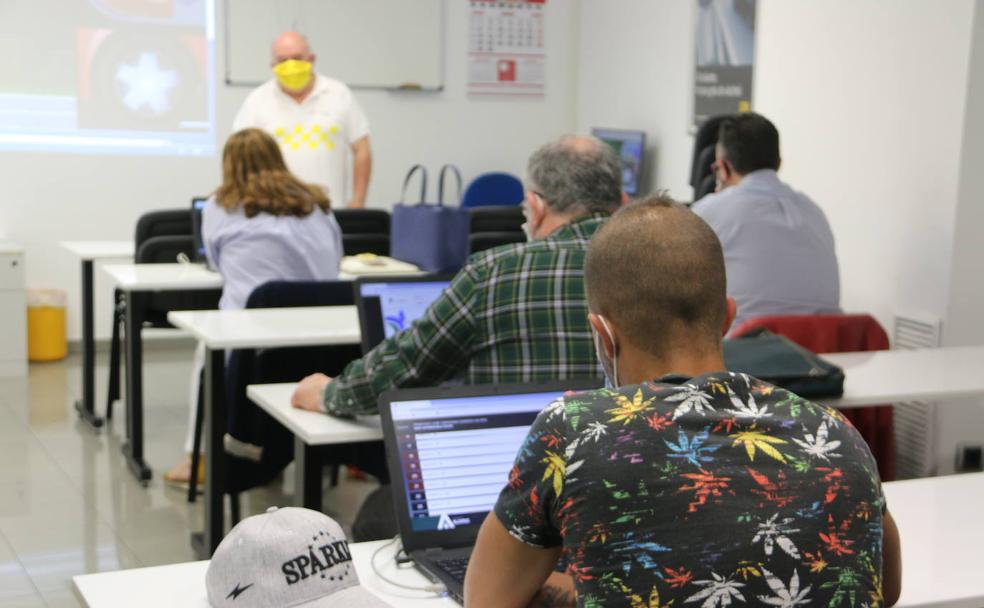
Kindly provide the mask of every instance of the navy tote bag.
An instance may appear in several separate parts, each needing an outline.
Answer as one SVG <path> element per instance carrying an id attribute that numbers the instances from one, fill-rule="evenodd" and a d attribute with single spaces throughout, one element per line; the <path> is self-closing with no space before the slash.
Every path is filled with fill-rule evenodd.
<path id="1" fill-rule="evenodd" d="M 425 168 L 420 164 L 412 166 L 405 179 L 400 202 L 393 207 L 391 227 L 391 256 L 416 265 L 426 272 L 446 274 L 458 272 L 468 257 L 468 241 L 470 217 L 468 211 L 458 205 L 448 206 L 444 204 L 444 181 L 449 172 L 453 173 L 457 181 L 458 202 L 461 196 L 461 177 L 456 167 L 449 165 L 442 167 L 439 178 L 439 196 L 436 204 L 427 204 L 426 199 L 427 173 Z M 406 204 L 406 190 L 414 175 L 419 172 L 421 176 L 420 198 L 418 204 Z"/>

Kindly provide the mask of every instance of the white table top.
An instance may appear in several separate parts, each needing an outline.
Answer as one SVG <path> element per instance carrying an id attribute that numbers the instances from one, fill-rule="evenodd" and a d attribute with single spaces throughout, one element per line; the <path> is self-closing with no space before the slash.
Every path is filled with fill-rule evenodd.
<path id="1" fill-rule="evenodd" d="M 903 591 L 897 607 L 954 608 L 976 608 L 984 605 L 984 577 L 980 576 L 979 549 L 984 543 L 984 521 L 980 516 L 980 505 L 984 503 L 984 473 L 980 473 L 888 483 L 883 484 L 890 509 L 900 530 L 903 559 Z M 207 561 L 166 566 L 78 576 L 73 579 L 76 588 L 86 605 L 92 608 L 142 606 L 149 608 L 171 606 L 208 607 L 203 587 Z M 352 544 L 353 559 L 363 585 L 393 606 L 455 606 L 451 600 L 444 598 L 413 599 L 427 594 L 398 590 L 378 578 L 372 570 L 369 561 L 373 552 L 388 541 Z M 426 585 L 426 579 L 413 569 L 397 569 L 392 559 L 395 546 L 384 550 L 377 559 L 377 564 L 387 577 L 409 585 Z"/>
<path id="2" fill-rule="evenodd" d="M 984 346 L 971 347 L 954 347 L 912 350 L 896 350 L 853 353 L 825 354 L 823 358 L 843 368 L 846 376 L 844 394 L 838 399 L 817 399 L 823 404 L 841 408 L 909 401 L 947 399 L 984 395 Z"/>
<path id="3" fill-rule="evenodd" d="M 205 586 L 205 578 L 209 561 L 199 561 L 169 565 L 77 576 L 73 577 L 74 586 L 84 605 L 90 608 L 130 608 L 137 605 L 143 608 L 209 608 Z M 389 541 L 350 544 L 356 571 L 363 586 L 390 605 L 396 607 L 410 606 L 425 608 L 459 606 L 451 600 L 434 594 L 401 589 L 384 582 L 374 573 L 370 561 L 374 552 Z M 386 577 L 411 586 L 426 586 L 430 582 L 414 568 L 397 568 L 393 559 L 396 545 L 384 549 L 376 559 L 376 564 Z"/>
<path id="4" fill-rule="evenodd" d="M 132 258 L 134 254 L 134 241 L 63 241 L 58 243 L 60 247 L 74 254 L 83 260 L 92 260 L 110 258 Z"/>
<path id="5" fill-rule="evenodd" d="M 361 416 L 354 420 L 341 419 L 318 412 L 312 412 L 293 408 L 290 404 L 290 398 L 297 384 L 292 382 L 278 384 L 252 385 L 247 387 L 247 397 L 258 405 L 287 428 L 307 445 L 323 445 L 365 441 L 382 440 L 382 433 L 378 416 Z"/>
<path id="6" fill-rule="evenodd" d="M 228 310 L 172 311 L 168 313 L 168 321 L 176 327 L 187 330 L 212 349 L 308 346 L 338 344 L 357 344 L 362 342 L 357 310 L 354 306 L 324 306 L 319 307 L 264 308 L 258 309 Z"/>
<path id="7" fill-rule="evenodd" d="M 141 264 L 130 263 L 126 264 L 108 264 L 102 268 L 117 284 L 122 289 L 128 291 L 175 291 L 195 289 L 217 289 L 222 287 L 223 281 L 220 274 L 210 270 L 200 264 L 182 263 Z"/>
<path id="8" fill-rule="evenodd" d="M 925 607 L 979 608 L 984 605 L 984 579 L 981 575 L 980 549 L 984 544 L 984 520 L 981 516 L 981 507 L 984 503 L 984 473 L 970 474 L 885 483 L 884 488 L 889 509 L 898 526 L 900 533 L 903 563 L 902 593 L 897 608 Z"/>

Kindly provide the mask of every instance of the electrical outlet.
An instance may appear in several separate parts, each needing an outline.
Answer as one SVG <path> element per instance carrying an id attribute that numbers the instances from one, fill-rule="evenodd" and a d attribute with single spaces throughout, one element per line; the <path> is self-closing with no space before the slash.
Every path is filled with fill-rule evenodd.
<path id="1" fill-rule="evenodd" d="M 956 455 L 955 470 L 959 473 L 984 471 L 984 445 L 975 443 L 961 443 L 957 445 Z"/>

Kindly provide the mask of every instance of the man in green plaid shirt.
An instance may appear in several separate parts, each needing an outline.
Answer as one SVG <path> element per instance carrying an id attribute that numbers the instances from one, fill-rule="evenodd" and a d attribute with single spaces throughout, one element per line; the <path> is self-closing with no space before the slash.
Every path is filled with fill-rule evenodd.
<path id="1" fill-rule="evenodd" d="M 359 360 L 351 362 L 334 381 L 321 373 L 309 376 L 300 383 L 291 401 L 295 407 L 341 415 L 377 413 L 377 396 L 391 388 L 437 385 L 448 380 L 491 384 L 586 378 L 602 378 L 588 321 L 583 281 L 583 263 L 588 241 L 605 220 L 624 202 L 619 159 L 611 147 L 594 138 L 568 136 L 540 147 L 530 159 L 528 167 L 528 191 L 523 206 L 529 243 L 502 246 L 474 254 L 448 287 L 419 320 L 408 329 L 385 340 Z"/>

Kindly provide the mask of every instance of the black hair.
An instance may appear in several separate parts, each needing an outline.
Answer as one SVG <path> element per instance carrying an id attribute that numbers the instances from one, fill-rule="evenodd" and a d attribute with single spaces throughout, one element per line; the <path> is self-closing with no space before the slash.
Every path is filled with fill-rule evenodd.
<path id="1" fill-rule="evenodd" d="M 718 144 L 722 146 L 727 160 L 733 165 L 736 172 L 744 176 L 759 169 L 778 169 L 780 164 L 779 141 L 779 134 L 773 123 L 763 116 L 753 113 L 742 113 L 723 121 L 719 127 Z"/>

